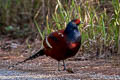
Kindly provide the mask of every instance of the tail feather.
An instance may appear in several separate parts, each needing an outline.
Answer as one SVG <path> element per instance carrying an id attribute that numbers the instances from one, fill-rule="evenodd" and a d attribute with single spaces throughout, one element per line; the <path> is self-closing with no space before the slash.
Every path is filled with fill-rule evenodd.
<path id="1" fill-rule="evenodd" d="M 35 54 L 24 60 L 23 62 L 25 62 L 29 60 L 32 60 L 40 56 L 43 56 L 45 54 L 44 51 L 45 50 L 41 50 L 39 51 Z"/>
<path id="2" fill-rule="evenodd" d="M 19 62 L 17 62 L 17 63 L 13 65 L 8 67 L 9 68 L 13 67 L 20 64 L 25 63 L 27 61 L 32 60 L 40 56 L 43 56 L 45 54 L 43 49 L 39 51 L 35 54 L 29 57 L 23 61 Z"/>

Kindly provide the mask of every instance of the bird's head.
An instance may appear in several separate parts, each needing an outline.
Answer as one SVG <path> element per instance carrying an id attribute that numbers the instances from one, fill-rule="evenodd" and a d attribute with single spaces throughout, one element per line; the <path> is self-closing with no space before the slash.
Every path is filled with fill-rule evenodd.
<path id="1" fill-rule="evenodd" d="M 81 23 L 80 19 L 74 19 L 72 20 L 71 21 L 71 22 L 77 25 L 79 25 Z"/>
<path id="2" fill-rule="evenodd" d="M 76 19 L 72 20 L 68 23 L 66 28 L 64 32 L 66 34 L 67 38 L 67 40 L 71 42 L 71 41 L 74 42 L 80 42 L 81 41 L 81 37 L 80 33 L 78 29 L 78 25 L 82 23 L 81 22 L 80 19 Z"/>
<path id="3" fill-rule="evenodd" d="M 71 20 L 67 25 L 67 26 L 65 30 L 66 33 L 73 32 L 75 30 L 79 31 L 78 30 L 78 25 L 82 23 L 80 20 L 81 19 L 73 19 L 75 20 Z"/>

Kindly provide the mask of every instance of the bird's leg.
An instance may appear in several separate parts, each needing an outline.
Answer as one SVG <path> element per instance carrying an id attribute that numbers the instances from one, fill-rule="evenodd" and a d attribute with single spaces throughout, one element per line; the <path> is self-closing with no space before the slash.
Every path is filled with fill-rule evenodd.
<path id="1" fill-rule="evenodd" d="M 64 60 L 63 59 L 63 63 L 64 69 L 62 70 L 66 70 L 66 65 Z"/>
<path id="2" fill-rule="evenodd" d="M 58 71 L 60 71 L 60 61 L 58 61 Z"/>

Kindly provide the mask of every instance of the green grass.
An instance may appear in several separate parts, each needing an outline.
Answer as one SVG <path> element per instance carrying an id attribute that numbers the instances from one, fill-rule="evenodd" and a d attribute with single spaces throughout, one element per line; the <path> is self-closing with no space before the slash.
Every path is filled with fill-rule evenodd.
<path id="1" fill-rule="evenodd" d="M 109 13 L 107 13 L 107 8 L 104 8 L 99 14 L 97 11 L 99 8 L 93 5 L 91 6 L 87 1 L 83 4 L 85 5 L 80 6 L 78 3 L 73 0 L 72 1 L 71 5 L 69 7 L 66 3 L 66 7 L 67 5 L 68 7 L 66 10 L 63 6 L 60 1 L 61 0 L 57 0 L 57 4 L 56 7 L 55 12 L 52 17 L 56 24 L 56 28 L 54 28 L 54 29 L 58 28 L 56 29 L 61 29 L 65 28 L 66 24 L 72 19 L 76 18 L 80 18 L 80 19 L 85 22 L 84 23 L 83 25 L 80 25 L 79 29 L 80 29 L 82 36 L 82 45 L 83 43 L 82 47 L 86 46 L 87 44 L 87 48 L 88 46 L 90 50 L 92 45 L 92 48 L 93 46 L 96 51 L 97 47 L 99 48 L 102 48 L 103 50 L 103 46 L 108 47 L 115 46 L 117 49 L 118 41 L 118 29 L 120 25 L 120 5 L 119 0 L 114 1 L 114 0 L 111 1 L 112 5 L 109 5 L 113 7 L 113 12 Z M 98 3 L 98 5 L 102 5 L 100 4 Z M 49 23 L 48 25 L 50 25 Z M 113 16 L 110 16 L 111 15 Z"/>
<path id="2" fill-rule="evenodd" d="M 26 24 L 28 24 L 29 27 L 31 27 L 31 23 L 27 22 L 24 22 L 24 17 L 30 20 L 32 20 L 32 23 L 35 24 L 35 27 L 38 31 L 42 40 L 44 39 L 45 35 L 47 35 L 52 32 L 56 30 L 63 29 L 65 28 L 68 22 L 72 19 L 78 18 L 85 23 L 78 26 L 82 36 L 82 48 L 90 50 L 97 50 L 97 48 L 103 49 L 103 46 L 109 48 L 113 46 L 117 49 L 118 47 L 118 40 L 120 24 L 120 4 L 119 0 L 114 0 L 108 1 L 104 0 L 100 1 L 99 0 L 95 2 L 95 1 L 92 2 L 88 0 L 84 1 L 80 0 L 81 1 L 75 0 L 71 0 L 71 1 L 68 5 L 68 1 L 66 0 L 61 2 L 61 0 L 56 0 L 56 2 L 52 1 L 54 2 L 50 1 L 56 6 L 50 7 L 49 8 L 47 1 L 45 1 L 46 9 L 50 9 L 51 13 L 49 11 L 46 17 L 46 24 L 43 32 L 41 29 L 41 25 L 43 20 L 42 15 L 38 10 L 39 10 L 43 9 L 39 6 L 43 3 L 42 2 L 41 0 L 37 0 L 33 1 L 33 0 L 28 1 L 22 0 L 14 0 L 16 1 L 6 0 L 4 1 L 0 0 L 0 8 L 2 12 L 2 16 L 0 16 L 0 20 L 1 22 L 6 24 L 7 25 L 5 29 L 8 29 L 8 31 L 10 27 L 8 26 L 16 27 L 14 26 L 19 27 L 18 24 L 20 22 L 23 24 L 19 26 L 21 27 L 20 28 L 24 26 Z M 30 19 L 33 18 L 36 16 L 36 15 L 38 16 L 34 19 Z M 21 17 L 22 14 L 23 20 Z M 104 6 L 108 5 L 107 6 L 107 7 Z M 14 5 L 14 10 L 13 8 Z M 109 8 L 110 6 L 110 10 Z"/>

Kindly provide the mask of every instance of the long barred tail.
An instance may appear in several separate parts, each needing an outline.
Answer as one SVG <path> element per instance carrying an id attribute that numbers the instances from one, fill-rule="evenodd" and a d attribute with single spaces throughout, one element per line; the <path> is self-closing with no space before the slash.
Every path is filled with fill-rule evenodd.
<path id="1" fill-rule="evenodd" d="M 25 62 L 29 60 L 32 60 L 40 56 L 43 56 L 45 54 L 44 51 L 45 50 L 41 50 L 39 51 L 35 54 L 31 56 L 23 61 L 21 62 Z"/>
<path id="2" fill-rule="evenodd" d="M 15 66 L 26 62 L 27 61 L 32 60 L 40 56 L 43 56 L 45 54 L 43 49 L 39 51 L 35 54 L 29 57 L 23 61 L 19 62 L 17 62 L 17 63 L 10 66 L 7 68 L 11 68 Z"/>

